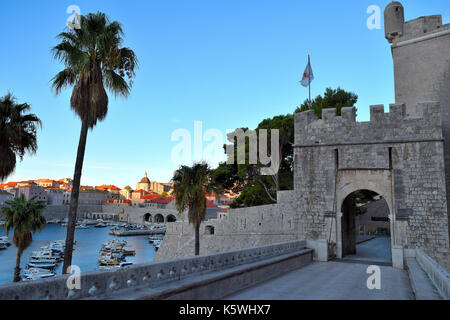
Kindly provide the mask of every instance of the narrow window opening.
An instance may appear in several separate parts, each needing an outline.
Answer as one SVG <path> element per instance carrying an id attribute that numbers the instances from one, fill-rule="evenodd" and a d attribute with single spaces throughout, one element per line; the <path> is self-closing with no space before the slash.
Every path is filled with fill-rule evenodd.
<path id="1" fill-rule="evenodd" d="M 337 149 L 333 150 L 335 151 L 335 167 L 337 171 L 339 168 L 339 150 Z"/>
<path id="2" fill-rule="evenodd" d="M 392 147 L 389 147 L 388 151 L 389 153 L 389 169 L 392 169 L 393 168 L 392 159 Z"/>

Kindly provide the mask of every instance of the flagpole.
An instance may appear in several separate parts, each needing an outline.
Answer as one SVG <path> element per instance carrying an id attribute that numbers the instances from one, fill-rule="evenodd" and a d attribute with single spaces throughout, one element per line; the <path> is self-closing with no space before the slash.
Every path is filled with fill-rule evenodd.
<path id="1" fill-rule="evenodd" d="M 312 107 L 311 98 L 311 89 L 310 85 L 311 81 L 311 69 L 310 60 L 310 56 L 308 53 L 308 61 L 309 75 L 308 79 L 309 95 L 309 100 L 310 108 Z"/>

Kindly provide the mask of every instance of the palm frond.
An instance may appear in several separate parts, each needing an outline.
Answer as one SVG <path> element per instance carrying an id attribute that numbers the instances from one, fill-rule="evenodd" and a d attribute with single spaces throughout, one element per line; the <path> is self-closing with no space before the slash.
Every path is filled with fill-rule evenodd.
<path id="1" fill-rule="evenodd" d="M 0 181 L 5 179 L 14 171 L 16 164 L 16 156 L 19 156 L 21 160 L 26 152 L 32 154 L 37 151 L 37 129 L 42 127 L 42 121 L 34 114 L 25 114 L 31 109 L 30 105 L 26 103 L 18 104 L 15 98 L 9 93 L 0 98 Z"/>
<path id="2" fill-rule="evenodd" d="M 130 94 L 130 87 L 126 81 L 119 75 L 112 70 L 105 70 L 104 74 L 104 78 L 105 84 L 109 91 L 113 92 L 116 97 L 119 95 L 126 97 Z"/>
<path id="3" fill-rule="evenodd" d="M 57 94 L 58 94 L 65 88 L 69 86 L 73 86 L 76 82 L 78 78 L 77 74 L 75 73 L 73 69 L 69 68 L 66 68 L 53 77 L 51 81 L 52 82 L 52 86 L 56 93 Z"/>

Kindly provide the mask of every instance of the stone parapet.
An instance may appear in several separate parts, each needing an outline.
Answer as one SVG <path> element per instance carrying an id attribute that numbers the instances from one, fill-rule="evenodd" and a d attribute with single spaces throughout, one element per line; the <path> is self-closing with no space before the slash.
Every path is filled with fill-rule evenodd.
<path id="1" fill-rule="evenodd" d="M 306 241 L 293 241 L 291 242 L 281 243 L 260 247 L 180 259 L 175 259 L 157 263 L 140 264 L 113 271 L 94 271 L 81 274 L 81 290 L 68 290 L 67 285 L 69 275 L 58 276 L 54 278 L 39 280 L 31 282 L 24 282 L 0 286 L 0 300 L 46 300 L 94 299 L 118 295 L 123 290 L 129 293 L 131 289 L 135 290 L 155 288 L 168 283 L 212 272 L 219 271 L 238 266 L 252 263 L 303 250 L 306 246 Z"/>

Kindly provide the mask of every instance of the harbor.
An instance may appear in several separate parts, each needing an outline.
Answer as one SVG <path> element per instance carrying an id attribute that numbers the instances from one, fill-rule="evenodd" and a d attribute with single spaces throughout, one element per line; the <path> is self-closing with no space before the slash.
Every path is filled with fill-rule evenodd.
<path id="1" fill-rule="evenodd" d="M 164 235 L 166 231 L 166 227 L 162 227 L 154 226 L 155 227 L 144 228 L 146 229 L 141 229 L 133 228 L 129 229 L 117 227 L 111 229 L 109 233 L 111 235 L 122 237 L 129 236 L 137 236 L 150 235 L 148 236 L 157 235 Z"/>
<path id="2" fill-rule="evenodd" d="M 82 272 L 97 270 L 107 270 L 119 267 L 125 267 L 132 264 L 147 263 L 152 261 L 163 237 L 163 235 L 154 243 L 149 240 L 148 234 L 155 234 L 146 232 L 161 232 L 161 230 L 138 229 L 143 226 L 117 225 L 104 221 L 98 228 L 99 223 L 85 221 L 78 224 L 76 229 L 73 256 L 73 264 L 79 267 Z M 32 280 L 62 274 L 62 256 L 66 231 L 65 222 L 59 223 L 55 222 L 47 225 L 42 232 L 33 234 L 33 241 L 30 247 L 25 250 L 22 256 L 20 265 L 23 279 Z M 0 285 L 12 282 L 16 259 L 17 249 L 12 243 L 12 234 L 6 237 L 3 228 L 0 228 L 0 262 Z M 111 228 L 119 232 L 128 232 L 126 240 L 120 240 L 111 232 Z"/>

